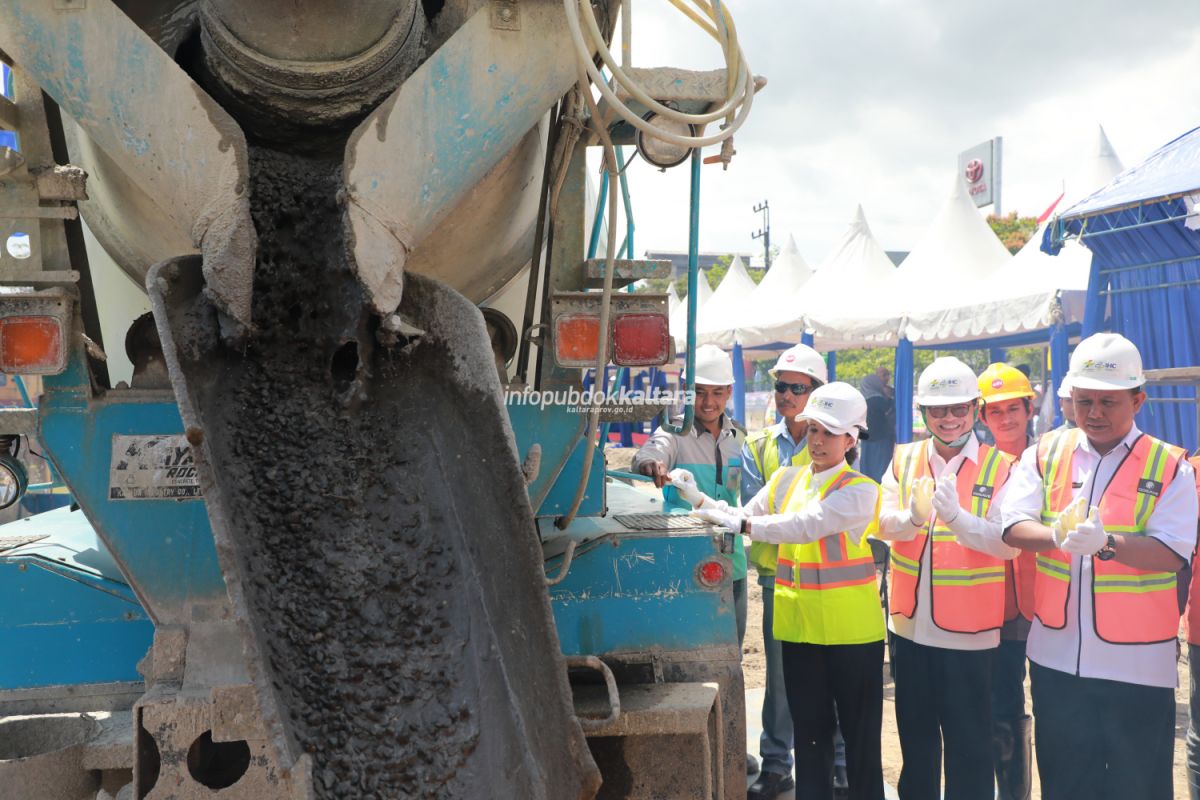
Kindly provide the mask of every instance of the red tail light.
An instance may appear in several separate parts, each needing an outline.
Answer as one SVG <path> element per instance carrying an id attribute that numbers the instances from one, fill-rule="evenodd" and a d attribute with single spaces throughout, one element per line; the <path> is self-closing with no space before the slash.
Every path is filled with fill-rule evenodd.
<path id="1" fill-rule="evenodd" d="M 728 573 L 724 561 L 716 558 L 711 558 L 701 563 L 696 570 L 696 577 L 698 582 L 703 586 L 710 588 L 720 586 L 725 580 Z"/>
<path id="2" fill-rule="evenodd" d="M 650 313 L 628 313 L 617 317 L 613 323 L 613 362 L 619 366 L 657 366 L 665 363 L 669 357 L 669 347 L 670 337 L 668 319 L 667 315 Z"/>

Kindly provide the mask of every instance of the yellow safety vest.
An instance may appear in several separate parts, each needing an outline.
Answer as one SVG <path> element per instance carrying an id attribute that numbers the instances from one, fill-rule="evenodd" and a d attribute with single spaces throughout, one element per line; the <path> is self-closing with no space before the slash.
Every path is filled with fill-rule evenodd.
<path id="1" fill-rule="evenodd" d="M 811 543 L 780 545 L 775 583 L 773 636 L 782 641 L 827 645 L 863 644 L 882 640 L 885 636 L 885 621 L 876 583 L 874 558 L 866 537 L 876 532 L 882 494 L 874 482 L 845 465 L 821 486 L 813 485 L 811 465 L 779 469 L 770 481 L 769 514 L 800 511 L 815 498 L 824 498 L 845 487 L 866 483 L 875 486 L 877 492 L 873 518 L 857 545 L 847 532 L 836 533 Z"/>
<path id="2" fill-rule="evenodd" d="M 747 447 L 764 482 L 768 482 L 780 466 L 778 439 L 770 429 L 763 429 L 748 436 L 746 440 Z M 778 551 L 778 545 L 760 542 L 750 542 L 749 559 L 756 568 L 760 576 L 768 577 L 776 575 Z M 792 467 L 802 467 L 812 462 L 805 442 L 801 448 L 794 454 L 789 463 Z M 746 503 L 751 498 L 745 498 Z"/>

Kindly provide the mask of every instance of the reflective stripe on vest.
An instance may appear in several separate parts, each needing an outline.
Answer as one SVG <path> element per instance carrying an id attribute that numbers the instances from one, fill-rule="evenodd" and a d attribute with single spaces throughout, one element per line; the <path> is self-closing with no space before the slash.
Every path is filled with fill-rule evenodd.
<path id="1" fill-rule="evenodd" d="M 931 546 L 931 618 L 936 626 L 949 632 L 974 633 L 1001 628 L 1004 622 L 1005 600 L 1005 560 L 961 546 L 952 532 L 935 517 L 926 529 L 909 542 L 893 542 L 890 559 L 893 571 L 889 612 L 911 618 L 915 615 L 924 549 Z M 1009 477 L 1009 461 L 999 450 L 980 443 L 976 462 L 964 458 L 955 477 L 960 507 L 965 511 L 986 518 L 996 491 Z M 897 446 L 893 469 L 899 483 L 899 507 L 906 510 L 915 480 L 929 475 L 929 439 L 921 442 Z"/>
<path id="2" fill-rule="evenodd" d="M 1175 573 L 1143 571 L 1111 560 L 1105 561 L 1092 557 L 1093 626 L 1098 637 L 1107 642 L 1121 644 L 1140 644 L 1173 641 L 1178 634 L 1179 616 Z M 1142 536 L 1158 501 L 1175 476 L 1184 451 L 1142 433 L 1133 444 L 1104 489 L 1098 504 L 1100 519 L 1106 531 L 1133 536 Z M 1038 468 L 1043 477 L 1042 523 L 1050 526 L 1073 499 L 1073 459 L 1082 434 L 1078 429 L 1046 434 L 1038 446 Z M 1071 556 L 1056 548 L 1037 554 L 1037 575 L 1035 591 L 1035 615 L 1047 628 L 1065 628 L 1071 581 Z"/>
<path id="3" fill-rule="evenodd" d="M 778 439 L 771 430 L 765 429 L 747 438 L 748 449 L 765 484 L 780 467 Z M 749 562 L 754 564 L 760 576 L 767 577 L 777 574 L 778 545 L 762 542 L 751 541 L 749 548 Z M 810 463 L 811 459 L 805 443 L 792 457 L 789 463 L 794 467 L 801 467 Z"/>
<path id="4" fill-rule="evenodd" d="M 811 543 L 781 545 L 775 581 L 773 634 L 782 641 L 828 645 L 875 642 L 884 638 L 885 627 L 877 589 L 872 551 L 866 539 L 876 528 L 880 499 L 877 492 L 873 519 L 864 532 L 862 540 L 856 545 L 846 532 L 840 532 Z M 798 512 L 817 497 L 822 499 L 845 487 L 874 482 L 844 466 L 819 489 L 811 485 L 811 466 L 782 468 L 772 479 L 769 500 L 772 513 Z"/>

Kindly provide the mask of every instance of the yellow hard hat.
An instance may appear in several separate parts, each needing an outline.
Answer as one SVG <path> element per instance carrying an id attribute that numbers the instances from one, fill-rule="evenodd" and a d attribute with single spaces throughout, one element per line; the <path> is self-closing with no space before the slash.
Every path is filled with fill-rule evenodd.
<path id="1" fill-rule="evenodd" d="M 1021 398 L 1034 398 L 1035 395 L 1029 380 L 1021 371 L 1008 364 L 999 362 L 989 365 L 978 378 L 978 384 L 984 403 L 995 402 Z"/>

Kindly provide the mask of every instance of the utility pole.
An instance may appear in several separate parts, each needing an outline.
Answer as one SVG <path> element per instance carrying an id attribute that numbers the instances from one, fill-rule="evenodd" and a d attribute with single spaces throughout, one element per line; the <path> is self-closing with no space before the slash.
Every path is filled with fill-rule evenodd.
<path id="1" fill-rule="evenodd" d="M 764 263 L 765 271 L 769 270 L 770 266 L 770 223 L 769 202 L 765 200 L 753 207 L 753 213 L 763 213 L 763 225 L 758 231 L 751 234 L 753 239 L 763 238 L 764 242 Z"/>

